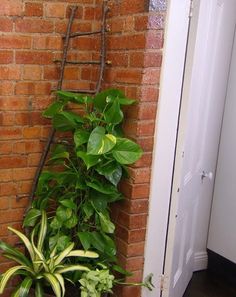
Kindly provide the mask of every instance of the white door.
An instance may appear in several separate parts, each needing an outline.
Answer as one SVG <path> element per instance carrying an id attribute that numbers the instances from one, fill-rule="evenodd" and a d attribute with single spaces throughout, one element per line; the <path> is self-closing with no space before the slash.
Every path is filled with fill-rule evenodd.
<path id="1" fill-rule="evenodd" d="M 221 137 L 219 154 L 215 184 L 212 209 L 208 243 L 208 248 L 235 263 L 236 263 L 236 234 L 235 230 L 236 222 L 236 158 L 236 135 L 235 131 L 236 123 L 236 58 L 236 40 L 234 40 L 234 44 L 228 88 Z"/>
<path id="2" fill-rule="evenodd" d="M 164 273 L 169 278 L 162 295 L 164 297 L 182 297 L 195 268 L 195 255 L 206 249 L 206 244 L 215 171 L 220 133 L 228 76 L 235 24 L 236 12 L 236 0 L 201 0 L 193 2 L 195 6 L 190 31 L 190 35 L 184 82 L 178 134 L 170 213 Z"/>

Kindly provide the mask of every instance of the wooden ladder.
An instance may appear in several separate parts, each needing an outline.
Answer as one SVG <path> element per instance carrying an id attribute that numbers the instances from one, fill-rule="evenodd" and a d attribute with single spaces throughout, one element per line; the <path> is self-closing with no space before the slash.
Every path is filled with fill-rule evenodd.
<path id="1" fill-rule="evenodd" d="M 65 90 L 68 91 L 78 93 L 92 94 L 96 94 L 100 91 L 103 79 L 105 66 L 110 63 L 105 61 L 106 55 L 106 34 L 107 30 L 106 19 L 109 9 L 107 5 L 108 0 L 104 0 L 102 7 L 102 13 L 101 28 L 99 31 L 87 32 L 78 32 L 72 33 L 72 27 L 76 12 L 78 8 L 77 6 L 70 7 L 70 11 L 71 10 L 68 24 L 66 34 L 62 37 L 64 42 L 62 60 L 54 60 L 54 62 L 60 64 L 60 74 L 59 79 L 56 90 L 62 90 L 66 65 L 100 65 L 98 80 L 96 86 L 95 90 Z M 67 59 L 68 55 L 70 39 L 85 36 L 93 35 L 97 35 L 100 34 L 101 38 L 100 57 L 100 61 L 70 61 Z M 52 143 L 56 132 L 53 127 L 50 132 L 43 151 L 41 157 L 40 161 L 35 174 L 30 194 L 29 195 L 29 205 L 25 213 L 26 214 L 32 204 L 37 187 L 39 178 L 44 166 Z"/>

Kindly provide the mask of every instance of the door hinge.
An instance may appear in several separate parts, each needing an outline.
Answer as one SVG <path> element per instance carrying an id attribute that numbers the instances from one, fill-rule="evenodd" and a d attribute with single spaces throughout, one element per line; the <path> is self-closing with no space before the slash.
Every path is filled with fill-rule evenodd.
<path id="1" fill-rule="evenodd" d="M 166 283 L 167 279 L 166 275 L 162 274 L 161 276 L 160 274 L 160 283 L 159 287 L 160 285 L 160 290 L 161 292 L 165 290 L 167 288 Z"/>
<path id="2" fill-rule="evenodd" d="M 190 6 L 189 13 L 189 17 L 190 19 L 193 15 L 194 4 L 194 0 L 190 0 Z"/>

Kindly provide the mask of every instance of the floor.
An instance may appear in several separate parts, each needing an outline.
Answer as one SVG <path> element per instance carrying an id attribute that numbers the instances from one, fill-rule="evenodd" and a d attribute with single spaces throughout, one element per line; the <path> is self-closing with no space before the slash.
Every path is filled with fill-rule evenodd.
<path id="1" fill-rule="evenodd" d="M 235 281 L 235 285 L 231 285 L 219 278 L 212 276 L 212 274 L 208 273 L 205 271 L 201 272 L 194 273 L 193 277 L 183 297 L 236 297 L 236 283 Z"/>

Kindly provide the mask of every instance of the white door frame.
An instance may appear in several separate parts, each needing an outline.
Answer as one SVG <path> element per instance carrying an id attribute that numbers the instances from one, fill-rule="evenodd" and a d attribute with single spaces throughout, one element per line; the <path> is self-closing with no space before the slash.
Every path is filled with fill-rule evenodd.
<path id="1" fill-rule="evenodd" d="M 161 86 L 156 124 L 155 141 L 153 157 L 153 164 L 150 199 L 148 224 L 146 240 L 144 272 L 144 277 L 153 272 L 153 282 L 156 288 L 151 292 L 143 288 L 142 297 L 159 297 L 161 292 L 160 288 L 163 278 L 163 268 L 165 251 L 170 199 L 172 183 L 173 167 L 175 156 L 178 123 L 182 89 L 189 26 L 189 17 L 192 0 L 169 0 L 166 23 L 165 38 L 161 80 L 160 86 Z"/>

